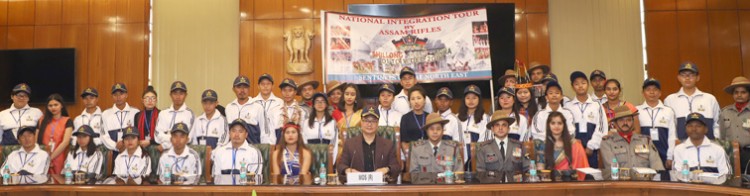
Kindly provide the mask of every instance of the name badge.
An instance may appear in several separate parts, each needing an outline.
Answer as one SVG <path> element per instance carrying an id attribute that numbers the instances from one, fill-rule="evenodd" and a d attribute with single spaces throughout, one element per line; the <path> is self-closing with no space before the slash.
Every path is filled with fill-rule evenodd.
<path id="1" fill-rule="evenodd" d="M 742 127 L 746 129 L 750 128 L 750 119 L 745 119 L 743 122 Z M 727 118 L 726 120 L 728 120 Z"/>
<path id="2" fill-rule="evenodd" d="M 659 135 L 658 128 L 651 128 L 649 130 L 651 139 L 653 140 L 651 141 L 659 141 Z"/>
<path id="3" fill-rule="evenodd" d="M 522 153 L 522 150 L 519 148 L 515 148 L 512 155 L 517 158 L 520 158 Z"/>
<path id="4" fill-rule="evenodd" d="M 649 152 L 649 148 L 645 145 L 640 145 L 636 147 L 635 150 L 636 153 L 647 153 Z"/>
<path id="5" fill-rule="evenodd" d="M 354 173 L 347 173 L 347 184 L 353 184 L 351 185 L 362 184 L 382 184 L 384 181 L 383 174 L 379 172 L 358 172 Z"/>

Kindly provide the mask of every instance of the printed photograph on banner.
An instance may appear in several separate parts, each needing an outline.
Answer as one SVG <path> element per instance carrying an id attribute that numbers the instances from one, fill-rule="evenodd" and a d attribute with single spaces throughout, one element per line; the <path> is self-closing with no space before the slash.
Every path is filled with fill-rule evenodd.
<path id="1" fill-rule="evenodd" d="M 364 84 L 394 83 L 399 81 L 400 70 L 404 67 L 410 67 L 418 73 L 417 78 L 420 82 L 426 83 L 435 82 L 488 80 L 492 78 L 492 68 L 489 44 L 491 40 L 488 34 L 487 15 L 485 8 L 415 17 L 403 17 L 399 18 L 366 16 L 331 12 L 325 12 L 324 27 L 324 46 L 325 75 L 328 81 L 335 80 L 349 83 Z"/>

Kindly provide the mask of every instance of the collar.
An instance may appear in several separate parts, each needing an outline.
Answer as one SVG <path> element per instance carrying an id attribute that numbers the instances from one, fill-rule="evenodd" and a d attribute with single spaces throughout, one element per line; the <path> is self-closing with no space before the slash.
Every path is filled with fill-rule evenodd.
<path id="1" fill-rule="evenodd" d="M 655 107 L 651 107 L 646 101 L 642 102 L 644 103 L 640 106 L 645 109 L 647 108 L 656 109 L 660 108 L 664 108 L 666 107 L 661 100 L 659 100 L 657 106 Z"/>
<path id="2" fill-rule="evenodd" d="M 204 120 L 215 120 L 220 118 L 221 116 L 221 114 L 218 109 L 215 109 L 214 112 L 214 114 L 211 119 L 208 119 L 206 114 L 205 112 L 200 116 L 198 118 L 199 120 L 203 119 Z"/>
<path id="3" fill-rule="evenodd" d="M 391 105 L 390 109 L 386 109 L 388 110 L 384 109 L 381 105 L 378 105 L 379 112 L 380 110 L 381 112 L 381 116 L 384 110 L 385 111 L 392 111 L 393 109 L 393 105 Z"/>
<path id="4" fill-rule="evenodd" d="M 312 117 L 314 118 L 314 122 L 318 123 L 323 122 L 325 123 L 325 116 L 322 120 L 318 120 L 318 118 L 316 117 Z"/>
<path id="5" fill-rule="evenodd" d="M 288 108 L 295 107 L 296 107 L 300 105 L 297 101 L 296 99 L 292 101 L 291 105 L 288 105 L 282 101 L 282 107 Z"/>
<path id="6" fill-rule="evenodd" d="M 498 138 L 493 136 L 494 139 L 496 144 L 499 148 L 500 142 L 504 142 L 503 144 L 505 145 L 505 149 L 509 148 L 508 147 L 509 141 L 508 143 L 508 139 L 507 135 L 504 139 L 500 139 Z"/>
<path id="7" fill-rule="evenodd" d="M 236 98 L 228 105 L 234 105 L 243 106 L 251 104 L 253 102 L 250 102 L 254 99 L 251 95 L 249 98 L 248 96 L 248 101 L 244 104 L 239 104 L 239 102 L 237 98 Z"/>
<path id="8" fill-rule="evenodd" d="M 634 134 L 632 130 L 630 132 L 626 134 L 626 133 L 619 131 L 617 133 L 618 136 L 624 140 L 625 140 L 629 143 L 631 143 L 632 139 L 638 135 L 636 134 Z"/>
<path id="9" fill-rule="evenodd" d="M 264 100 L 261 94 L 259 93 L 256 97 L 249 99 L 249 102 L 256 102 L 261 101 L 278 100 L 276 99 L 280 100 L 280 98 L 276 97 L 272 92 L 270 95 L 268 98 L 269 99 Z M 283 102 L 283 100 L 280 101 Z"/>
<path id="10" fill-rule="evenodd" d="M 189 153 L 188 151 L 190 150 L 188 146 L 186 144 L 185 148 L 181 154 L 176 154 L 174 148 L 169 149 L 167 153 L 168 156 L 180 157 L 184 157 L 188 155 L 189 155 Z"/>
<path id="11" fill-rule="evenodd" d="M 679 91 L 677 92 L 678 96 L 695 97 L 701 95 L 705 94 L 703 93 L 705 92 L 700 91 L 696 86 L 696 89 L 693 95 L 691 96 L 689 96 L 685 93 L 683 88 L 681 87 Z"/>
<path id="12" fill-rule="evenodd" d="M 399 93 L 400 94 L 398 94 L 394 97 L 400 97 L 401 96 L 408 97 L 406 94 L 406 90 L 402 89 Z"/>
<path id="13" fill-rule="evenodd" d="M 139 147 L 138 146 L 133 155 L 134 156 L 138 157 L 142 156 L 142 149 Z M 123 150 L 125 151 L 118 156 L 122 157 L 126 157 L 127 159 L 128 155 L 127 150 Z"/>
<path id="14" fill-rule="evenodd" d="M 13 106 L 13 104 L 12 103 L 10 107 L 10 111 L 12 111 L 23 110 L 31 108 L 28 104 L 23 107 L 19 109 Z"/>
<path id="15" fill-rule="evenodd" d="M 117 108 L 116 104 L 113 104 L 112 109 L 114 109 L 114 111 L 118 111 L 122 112 L 123 111 L 127 111 L 131 110 L 131 107 L 130 106 L 126 101 L 125 106 L 123 110 L 121 110 L 118 108 Z"/>
<path id="16" fill-rule="evenodd" d="M 704 137 L 701 144 L 698 146 L 702 147 L 706 147 L 711 145 L 711 141 L 705 136 Z M 688 139 L 686 139 L 685 143 L 687 146 L 687 148 L 692 148 L 696 146 L 694 145 L 690 139 L 689 137 Z"/>
<path id="17" fill-rule="evenodd" d="M 177 109 L 174 108 L 174 104 L 171 105 L 169 109 L 173 111 L 180 112 L 187 110 L 187 104 L 185 103 L 183 103 L 181 107 Z"/>
<path id="18" fill-rule="evenodd" d="M 578 96 L 574 96 L 569 102 L 573 104 L 590 103 L 595 104 L 599 104 L 593 100 L 591 95 L 588 95 L 586 100 L 584 102 L 580 102 L 577 97 Z"/>
<path id="19" fill-rule="evenodd" d="M 20 152 L 30 154 L 44 152 L 46 152 L 42 150 L 39 145 L 35 144 L 34 148 L 32 149 L 30 153 L 28 153 L 25 151 L 23 147 L 19 148 Z"/>
<path id="20" fill-rule="evenodd" d="M 101 108 L 97 106 L 95 112 L 94 111 L 93 115 L 101 115 L 102 113 L 101 109 L 99 109 Z M 81 115 L 84 116 L 92 116 L 92 114 L 86 112 L 86 111 L 85 107 L 84 110 L 83 110 Z"/>
<path id="21" fill-rule="evenodd" d="M 238 150 L 245 150 L 250 148 L 250 144 L 246 141 L 239 147 L 238 146 Z M 226 144 L 226 145 L 225 149 L 228 150 L 233 150 L 232 145 L 230 140 L 230 143 Z"/>
<path id="22" fill-rule="evenodd" d="M 432 142 L 428 141 L 427 141 L 431 146 L 432 149 L 435 149 L 433 148 L 438 147 L 439 148 L 442 143 L 442 139 L 437 145 L 434 145 Z"/>
<path id="23" fill-rule="evenodd" d="M 75 154 L 83 153 L 85 151 L 81 150 L 84 148 L 80 147 L 75 151 Z"/>
<path id="24" fill-rule="evenodd" d="M 449 109 L 445 111 L 441 113 L 440 112 L 441 117 L 443 117 L 444 118 L 454 114 L 451 109 Z"/>
<path id="25" fill-rule="evenodd" d="M 605 94 L 603 94 L 601 98 L 596 96 L 595 92 L 593 92 L 589 94 L 589 97 L 592 99 L 597 100 L 601 100 L 607 98 L 607 95 Z"/>

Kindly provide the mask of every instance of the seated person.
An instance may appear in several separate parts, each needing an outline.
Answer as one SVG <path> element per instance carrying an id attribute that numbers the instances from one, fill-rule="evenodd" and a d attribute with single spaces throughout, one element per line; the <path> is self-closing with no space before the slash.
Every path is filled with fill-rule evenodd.
<path id="1" fill-rule="evenodd" d="M 490 120 L 486 126 L 486 128 L 491 130 L 494 136 L 492 140 L 488 140 L 480 143 L 477 152 L 477 161 L 476 166 L 478 172 L 482 172 L 489 171 L 506 173 L 508 177 L 516 174 L 514 173 L 525 173 L 529 166 L 529 161 L 525 151 L 521 142 L 517 140 L 509 138 L 510 125 L 514 123 L 515 118 L 510 116 L 510 112 L 506 111 L 497 111 L 491 116 Z"/>
<path id="2" fill-rule="evenodd" d="M 84 172 L 88 174 L 94 174 L 98 177 L 102 175 L 100 174 L 103 161 L 102 153 L 100 152 L 95 144 L 93 135 L 95 135 L 94 129 L 87 125 L 81 125 L 72 135 L 77 138 L 75 146 L 73 146 L 66 159 L 65 164 L 70 166 L 75 172 Z"/>
<path id="3" fill-rule="evenodd" d="M 248 172 L 253 172 L 256 174 L 262 174 L 263 168 L 263 158 L 260 150 L 250 145 L 247 141 L 249 125 L 243 119 L 237 119 L 229 124 L 230 131 L 229 132 L 230 142 L 226 145 L 220 147 L 212 153 L 213 171 L 214 176 L 221 175 L 236 174 L 240 174 L 240 168 L 244 165 Z M 231 183 L 236 185 L 236 180 Z"/>
<path id="4" fill-rule="evenodd" d="M 129 125 L 124 131 L 122 138 L 124 142 L 125 152 L 122 152 L 115 158 L 113 175 L 115 175 L 124 178 L 132 178 L 147 177 L 151 172 L 151 159 L 147 152 L 142 149 L 139 144 L 139 132 Z"/>
<path id="5" fill-rule="evenodd" d="M 291 122 L 286 124 L 282 127 L 281 138 L 275 149 L 271 155 L 271 173 L 275 175 L 289 175 L 296 176 L 302 174 L 309 174 L 312 160 L 312 153 L 305 145 L 302 139 L 302 135 L 300 131 L 300 126 Z"/>
<path id="6" fill-rule="evenodd" d="M 160 156 L 157 174 L 160 176 L 169 169 L 172 175 L 183 177 L 188 177 L 201 176 L 203 164 L 201 162 L 198 152 L 187 146 L 189 135 L 189 130 L 187 124 L 181 122 L 176 124 L 175 124 L 170 132 L 171 135 L 170 140 L 172 144 L 172 147 Z"/>
<path id="7" fill-rule="evenodd" d="M 580 141 L 573 138 L 569 131 L 569 127 L 566 124 L 566 119 L 562 113 L 555 111 L 549 113 L 549 116 L 546 121 L 546 131 L 545 133 L 547 137 L 543 140 L 537 139 L 534 140 L 537 158 L 538 169 L 542 169 L 562 171 L 567 170 L 575 170 L 579 168 L 585 168 L 589 167 L 585 151 Z M 579 175 L 578 180 L 585 180 L 585 175 Z"/>
<path id="8" fill-rule="evenodd" d="M 611 180 L 611 168 L 613 160 L 617 160 L 619 167 L 626 168 L 642 167 L 649 168 L 656 170 L 665 170 L 662 163 L 659 153 L 651 139 L 644 135 L 640 134 L 634 134 L 635 127 L 634 118 L 638 113 L 632 111 L 628 106 L 619 106 L 614 109 L 615 115 L 612 119 L 614 125 L 617 130 L 617 134 L 613 134 L 602 142 L 600 147 L 603 163 L 602 176 L 604 179 Z"/>
<path id="9" fill-rule="evenodd" d="M 384 174 L 384 180 L 393 181 L 398 176 L 401 171 L 401 167 L 396 155 L 397 150 L 392 141 L 376 135 L 379 121 L 379 111 L 373 107 L 369 107 L 364 109 L 361 114 L 362 120 L 361 126 L 362 134 L 346 140 L 341 158 L 337 164 L 337 169 L 341 182 L 346 182 L 346 174 L 358 172 L 380 172 Z"/>
<path id="10" fill-rule="evenodd" d="M 697 170 L 701 170 L 704 172 L 709 172 L 723 174 L 729 174 L 729 167 L 725 150 L 720 146 L 714 143 L 706 137 L 707 129 L 705 117 L 699 113 L 692 113 L 687 116 L 686 128 L 686 132 L 688 135 L 688 139 L 675 147 L 674 154 L 673 169 L 680 172 L 683 168 L 683 162 L 687 161 L 690 171 Z"/>
<path id="11" fill-rule="evenodd" d="M 426 122 L 422 129 L 426 132 L 429 140 L 420 140 L 412 143 L 412 149 L 409 156 L 410 162 L 409 172 L 420 172 L 441 173 L 446 171 L 446 166 L 438 164 L 437 159 L 440 158 L 444 158 L 451 159 L 452 163 L 451 171 L 463 171 L 463 159 L 461 155 L 462 153 L 459 148 L 460 145 L 456 142 L 452 140 L 443 140 L 444 126 L 450 121 L 443 118 L 437 113 L 431 113 L 426 118 Z"/>
<path id="12" fill-rule="evenodd" d="M 1 169 L 8 167 L 11 173 L 16 173 L 22 175 L 46 175 L 48 172 L 50 162 L 50 158 L 48 153 L 36 144 L 35 132 L 36 128 L 34 127 L 22 127 L 18 129 L 17 138 L 21 146 L 21 148 L 10 153 L 7 157 Z"/>

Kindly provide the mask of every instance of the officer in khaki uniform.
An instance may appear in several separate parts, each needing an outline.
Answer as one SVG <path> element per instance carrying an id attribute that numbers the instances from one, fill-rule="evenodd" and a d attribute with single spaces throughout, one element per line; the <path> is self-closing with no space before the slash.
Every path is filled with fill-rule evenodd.
<path id="1" fill-rule="evenodd" d="M 439 173 L 443 172 L 447 169 L 437 163 L 437 158 L 450 158 L 453 162 L 451 170 L 454 171 L 463 171 L 463 164 L 462 153 L 457 142 L 450 140 L 442 140 L 445 125 L 450 121 L 443 118 L 438 113 L 431 113 L 426 118 L 425 124 L 422 128 L 428 136 L 428 140 L 421 140 L 413 142 L 410 153 L 410 167 L 409 171 L 413 173 L 420 172 L 426 172 Z"/>
<path id="2" fill-rule="evenodd" d="M 527 152 L 523 149 L 522 143 L 517 140 L 508 138 L 510 126 L 515 121 L 515 117 L 510 117 L 510 113 L 503 111 L 496 111 L 491 117 L 486 128 L 491 130 L 494 136 L 493 139 L 480 143 L 477 152 L 477 159 L 476 166 L 478 172 L 500 172 L 505 173 L 508 178 L 517 173 L 525 173 L 529 166 L 529 160 L 527 156 Z"/>
<path id="3" fill-rule="evenodd" d="M 602 141 L 600 148 L 603 163 L 602 176 L 609 180 L 611 177 L 611 166 L 613 159 L 616 159 L 620 168 L 625 168 L 642 167 L 651 168 L 658 171 L 665 170 L 657 150 L 649 137 L 641 134 L 633 134 L 634 127 L 640 125 L 634 125 L 634 117 L 639 113 L 631 111 L 628 106 L 620 106 L 614 109 L 615 115 L 611 120 L 617 129 L 617 134 L 611 134 L 609 138 Z"/>
<path id="4" fill-rule="evenodd" d="M 740 76 L 734 78 L 731 84 L 724 89 L 726 93 L 730 94 L 733 97 L 734 103 L 723 108 L 722 109 L 719 118 L 720 136 L 725 140 L 738 142 L 741 149 L 741 161 L 742 173 L 745 173 L 747 164 L 746 164 L 750 159 L 750 104 L 748 104 L 750 93 L 750 81 L 745 77 Z"/>

